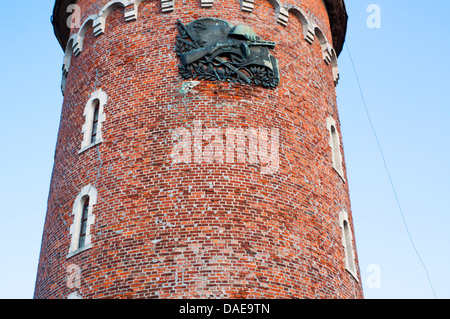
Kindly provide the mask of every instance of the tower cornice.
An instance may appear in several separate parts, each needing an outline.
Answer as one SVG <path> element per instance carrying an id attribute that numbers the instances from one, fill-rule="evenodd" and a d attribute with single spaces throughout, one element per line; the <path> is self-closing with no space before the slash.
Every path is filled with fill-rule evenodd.
<path id="1" fill-rule="evenodd" d="M 333 46 L 338 56 L 342 50 L 345 39 L 348 17 L 345 6 L 344 0 L 323 0 L 325 4 L 329 17 L 333 41 Z M 51 21 L 53 26 L 55 35 L 63 50 L 65 49 L 70 36 L 70 30 L 66 23 L 70 13 L 66 11 L 68 6 L 76 3 L 76 0 L 55 0 L 55 4 Z"/>

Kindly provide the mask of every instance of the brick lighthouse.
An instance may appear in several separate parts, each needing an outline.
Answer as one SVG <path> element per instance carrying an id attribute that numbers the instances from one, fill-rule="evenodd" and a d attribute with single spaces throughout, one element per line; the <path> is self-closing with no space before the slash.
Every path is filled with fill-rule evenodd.
<path id="1" fill-rule="evenodd" d="M 345 39 L 347 16 L 343 0 L 189 0 L 183 1 L 161 0 L 56 0 L 52 21 L 56 36 L 64 51 L 61 88 L 64 96 L 35 289 L 34 298 L 360 298 L 363 294 L 358 263 L 335 89 L 339 76 L 337 60 Z"/>

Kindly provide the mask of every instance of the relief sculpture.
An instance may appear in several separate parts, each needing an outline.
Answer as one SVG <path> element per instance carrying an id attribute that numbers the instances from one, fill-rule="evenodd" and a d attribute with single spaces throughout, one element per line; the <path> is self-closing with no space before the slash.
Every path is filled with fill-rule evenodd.
<path id="1" fill-rule="evenodd" d="M 178 25 L 179 35 L 177 36 L 176 51 L 181 63 L 179 67 L 180 75 L 185 79 L 199 79 L 230 82 L 268 87 L 276 87 L 279 83 L 278 60 L 270 54 L 269 50 L 276 46 L 275 42 L 261 40 L 250 26 L 244 25 L 235 26 L 223 20 L 215 18 L 202 18 L 185 25 L 178 19 Z"/>

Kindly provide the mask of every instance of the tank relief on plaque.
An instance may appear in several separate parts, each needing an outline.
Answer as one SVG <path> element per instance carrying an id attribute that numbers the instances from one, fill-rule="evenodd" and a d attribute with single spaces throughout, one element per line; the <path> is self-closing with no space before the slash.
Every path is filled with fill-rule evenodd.
<path id="1" fill-rule="evenodd" d="M 180 59 L 179 70 L 181 76 L 185 79 L 199 79 L 231 82 L 268 87 L 276 87 L 279 83 L 278 60 L 270 54 L 269 49 L 275 48 L 276 42 L 261 40 L 250 26 L 244 25 L 235 26 L 223 20 L 215 18 L 202 18 L 185 25 L 178 19 L 178 28 L 179 32 L 176 43 L 176 52 Z"/>

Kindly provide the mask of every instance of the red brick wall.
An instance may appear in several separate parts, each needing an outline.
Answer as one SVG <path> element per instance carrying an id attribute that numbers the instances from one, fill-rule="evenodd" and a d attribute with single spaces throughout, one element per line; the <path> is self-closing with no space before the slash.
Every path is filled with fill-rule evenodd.
<path id="1" fill-rule="evenodd" d="M 108 15 L 105 33 L 98 37 L 93 36 L 91 27 L 87 33 L 81 55 L 72 58 L 63 104 L 35 291 L 35 298 L 65 298 L 77 289 L 68 283 L 70 264 L 79 267 L 81 282 L 78 291 L 85 298 L 209 298 L 362 298 L 361 279 L 358 283 L 345 269 L 339 212 L 345 210 L 351 215 L 348 186 L 333 169 L 326 119 L 330 115 L 339 123 L 331 66 L 324 62 L 317 37 L 312 45 L 304 41 L 301 23 L 291 14 L 287 27 L 276 24 L 275 11 L 267 0 L 257 0 L 253 13 L 242 12 L 238 0 L 215 1 L 213 8 L 202 9 L 199 0 L 177 1 L 174 13 L 161 14 L 159 1 L 144 1 L 139 7 L 138 21 L 124 22 L 123 7 Z M 279 60 L 280 84 L 276 89 L 208 81 L 203 81 L 188 94 L 179 93 L 183 82 L 176 67 L 179 62 L 174 50 L 177 18 L 186 23 L 201 17 L 217 17 L 235 24 L 250 24 L 262 39 L 278 42 L 272 53 Z M 195 120 L 201 120 L 204 128 L 266 128 L 279 130 L 279 170 L 273 175 L 262 175 L 260 164 L 238 163 L 202 163 L 174 164 L 170 155 L 173 148 L 172 131 L 180 127 L 193 130 Z M 96 219 L 92 229 L 92 248 L 67 259 L 70 242 L 69 228 L 73 222 L 72 205 L 81 188 L 89 183 L 98 189 L 98 200 L 93 212 Z M 109 95 L 105 108 L 106 120 L 103 124 L 103 143 L 80 154 L 84 108 L 92 92 L 100 88 Z M 321 29 L 331 44 L 331 34 L 325 7 L 321 0 L 297 1 L 299 6 Z M 78 0 L 83 19 L 98 12 L 107 0 Z"/>

